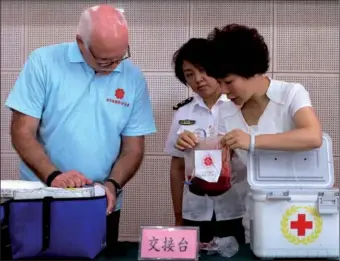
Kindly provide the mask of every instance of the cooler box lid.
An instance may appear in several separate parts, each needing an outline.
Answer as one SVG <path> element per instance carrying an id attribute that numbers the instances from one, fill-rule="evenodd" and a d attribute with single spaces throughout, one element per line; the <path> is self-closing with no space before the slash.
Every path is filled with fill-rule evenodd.
<path id="1" fill-rule="evenodd" d="M 46 185 L 41 182 L 37 181 L 32 181 L 12 180 L 1 180 L 1 197 L 12 197 L 13 199 L 14 192 L 25 192 L 23 191 L 29 192 L 40 189 L 44 187 L 46 187 Z"/>
<path id="2" fill-rule="evenodd" d="M 40 182 L 30 181 L 8 180 L 1 180 L 1 197 L 10 197 L 15 200 L 32 199 L 40 199 L 45 197 L 62 198 L 73 198 L 88 197 L 105 196 L 105 189 L 100 185 L 87 186 L 82 188 L 66 188 L 68 189 L 48 187 L 44 184 Z"/>
<path id="3" fill-rule="evenodd" d="M 323 132 L 323 143 L 321 147 L 317 149 L 301 152 L 260 150 L 256 150 L 252 153 L 248 153 L 247 166 L 247 180 L 252 189 L 282 188 L 286 189 L 289 188 L 293 189 L 330 188 L 334 185 L 334 170 L 332 150 L 332 142 L 330 136 Z"/>

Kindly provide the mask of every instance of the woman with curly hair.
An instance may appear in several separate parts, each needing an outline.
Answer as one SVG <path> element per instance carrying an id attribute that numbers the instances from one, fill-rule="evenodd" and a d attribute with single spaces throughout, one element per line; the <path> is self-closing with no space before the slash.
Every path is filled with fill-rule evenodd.
<path id="1" fill-rule="evenodd" d="M 211 58 L 204 66 L 206 73 L 218 81 L 223 91 L 232 102 L 223 104 L 220 110 L 219 125 L 219 134 L 223 135 L 222 144 L 231 148 L 246 166 L 248 150 L 260 149 L 265 150 L 296 151 L 308 150 L 320 147 L 322 143 L 322 129 L 318 118 L 313 108 L 308 91 L 301 84 L 271 79 L 265 75 L 269 67 L 269 51 L 264 39 L 255 28 L 250 28 L 243 25 L 231 24 L 220 29 L 216 27 L 208 37 L 212 53 Z M 249 230 L 248 217 L 244 217 L 247 239 Z M 177 142 L 178 146 L 185 147 L 185 142 L 179 138 Z"/>

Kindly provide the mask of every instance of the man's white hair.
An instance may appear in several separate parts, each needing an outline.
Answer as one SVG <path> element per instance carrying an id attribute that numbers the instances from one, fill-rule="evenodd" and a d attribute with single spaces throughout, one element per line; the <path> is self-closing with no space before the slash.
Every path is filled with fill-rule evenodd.
<path id="1" fill-rule="evenodd" d="M 88 48 L 90 41 L 92 29 L 91 27 L 92 23 L 92 19 L 90 11 L 90 9 L 87 9 L 83 11 L 80 17 L 79 22 L 77 29 L 77 33 L 82 39 L 86 48 Z"/>
<path id="2" fill-rule="evenodd" d="M 82 39 L 86 48 L 89 46 L 91 37 L 92 29 L 92 21 L 91 10 L 94 11 L 98 8 L 98 6 L 94 6 L 94 7 L 87 8 L 87 9 L 83 11 L 80 17 L 79 22 L 77 29 L 77 33 Z M 121 9 L 117 9 L 121 14 L 122 15 L 119 20 L 119 23 L 122 24 L 126 25 L 127 23 L 123 14 L 125 10 Z"/>

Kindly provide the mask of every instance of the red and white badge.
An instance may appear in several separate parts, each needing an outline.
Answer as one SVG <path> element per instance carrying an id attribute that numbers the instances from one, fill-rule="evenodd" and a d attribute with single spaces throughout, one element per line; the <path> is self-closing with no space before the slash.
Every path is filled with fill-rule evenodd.
<path id="1" fill-rule="evenodd" d="M 222 167 L 222 152 L 223 151 L 215 149 L 217 150 L 196 150 L 195 153 L 195 177 L 196 177 L 211 183 L 216 183 L 219 179 Z"/>

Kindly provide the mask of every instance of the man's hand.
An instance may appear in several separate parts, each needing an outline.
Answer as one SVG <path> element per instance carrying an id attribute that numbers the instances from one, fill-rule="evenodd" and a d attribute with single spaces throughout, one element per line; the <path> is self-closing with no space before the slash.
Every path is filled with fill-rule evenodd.
<path id="1" fill-rule="evenodd" d="M 198 143 L 198 139 L 194 133 L 188 131 L 184 131 L 184 132 L 180 134 L 175 145 L 175 149 L 176 148 L 179 150 L 183 151 L 186 149 L 190 149 L 194 147 Z"/>
<path id="2" fill-rule="evenodd" d="M 107 215 L 109 215 L 113 212 L 116 205 L 116 189 L 114 185 L 110 182 L 106 182 L 104 185 L 105 190 L 107 199 Z"/>
<path id="3" fill-rule="evenodd" d="M 51 184 L 51 187 L 68 188 L 78 188 L 86 186 L 84 185 L 88 185 L 93 184 L 91 180 L 86 178 L 84 175 L 77 171 L 71 170 L 72 171 L 65 172 L 59 175 L 54 178 Z"/>

